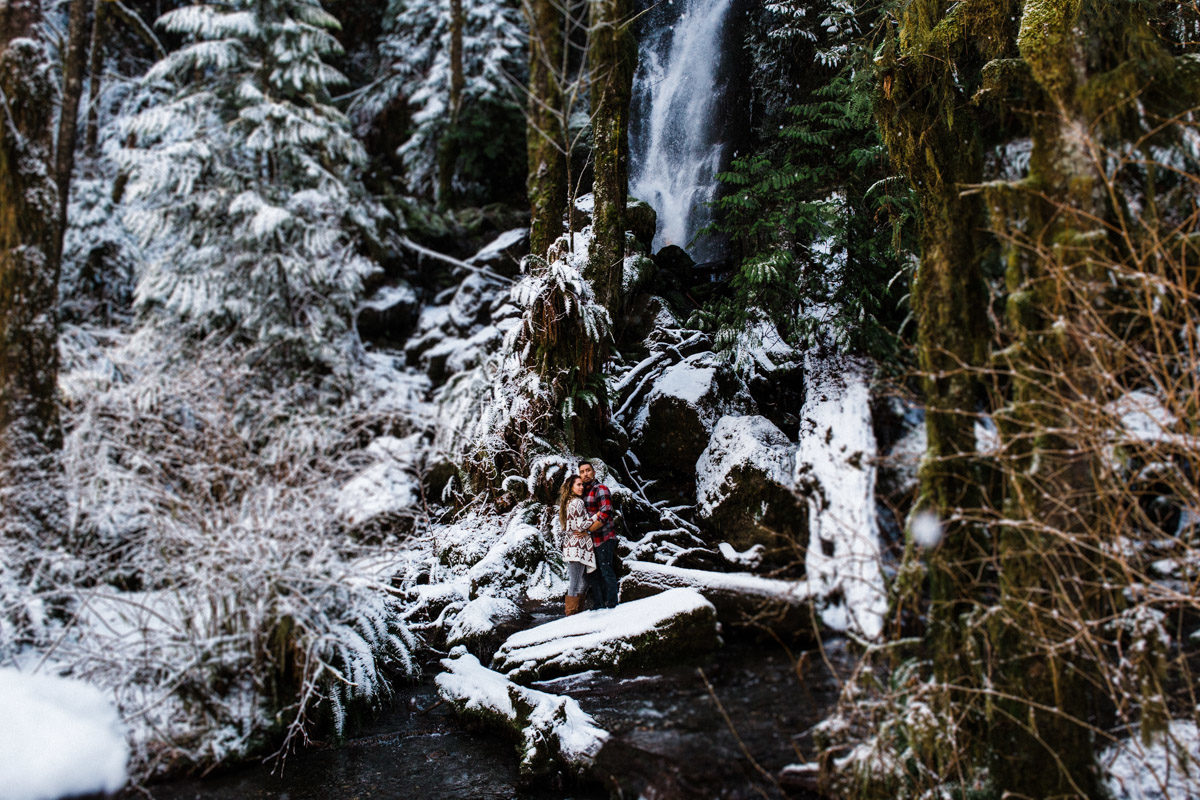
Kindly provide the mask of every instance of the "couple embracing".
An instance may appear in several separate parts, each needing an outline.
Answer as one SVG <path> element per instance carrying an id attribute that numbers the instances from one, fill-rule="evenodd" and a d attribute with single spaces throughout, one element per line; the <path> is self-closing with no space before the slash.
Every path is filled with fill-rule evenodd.
<path id="1" fill-rule="evenodd" d="M 559 500 L 559 518 L 563 531 L 563 557 L 568 571 L 568 587 L 565 602 L 565 614 L 570 615 L 580 611 L 584 590 L 590 587 L 595 608 L 616 607 L 618 599 L 618 586 L 613 564 L 617 541 L 611 495 L 607 487 L 596 480 L 594 468 L 589 461 L 579 463 L 578 475 L 569 476 L 562 487 Z"/>

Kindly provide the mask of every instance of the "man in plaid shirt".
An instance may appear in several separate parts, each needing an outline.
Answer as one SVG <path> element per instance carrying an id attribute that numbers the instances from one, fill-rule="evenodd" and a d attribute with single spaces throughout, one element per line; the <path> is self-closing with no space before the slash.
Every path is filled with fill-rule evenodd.
<path id="1" fill-rule="evenodd" d="M 587 511 L 596 518 L 590 529 L 593 541 L 597 570 L 592 574 L 593 588 L 599 607 L 616 607 L 618 600 L 618 584 L 613 564 L 616 547 L 616 537 L 614 513 L 609 489 L 597 481 L 592 463 L 584 461 L 579 464 L 579 473 L 584 483 L 583 495 Z"/>

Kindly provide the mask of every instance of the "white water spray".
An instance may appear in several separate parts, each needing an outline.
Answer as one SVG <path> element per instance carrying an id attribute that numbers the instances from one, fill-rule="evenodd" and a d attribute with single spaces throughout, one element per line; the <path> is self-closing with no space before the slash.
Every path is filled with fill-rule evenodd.
<path id="1" fill-rule="evenodd" d="M 721 134 L 718 84 L 725 24 L 733 0 L 675 0 L 683 5 L 682 13 L 673 26 L 666 26 L 642 39 L 634 91 L 634 134 L 631 146 L 631 195 L 649 203 L 658 211 L 658 228 L 654 244 L 655 250 L 671 243 L 688 249 L 698 262 L 717 257 L 710 242 L 692 239 L 711 218 L 707 203 L 714 198 L 724 145 Z"/>

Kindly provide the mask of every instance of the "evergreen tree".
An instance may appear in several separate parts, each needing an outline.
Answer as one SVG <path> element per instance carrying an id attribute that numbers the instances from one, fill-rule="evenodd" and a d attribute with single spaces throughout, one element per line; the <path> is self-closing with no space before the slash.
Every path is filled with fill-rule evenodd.
<path id="1" fill-rule="evenodd" d="M 196 338 L 218 333 L 249 347 L 251 355 L 302 366 L 333 366 L 345 352 L 338 342 L 350 331 L 350 319 L 364 280 L 377 266 L 357 253 L 359 240 L 374 222 L 354 172 L 366 159 L 345 118 L 330 102 L 330 89 L 345 80 L 325 59 L 341 51 L 332 33 L 339 25 L 317 0 L 237 0 L 225 5 L 192 5 L 168 13 L 158 21 L 167 31 L 186 37 L 187 43 L 158 62 L 145 77 L 146 84 L 166 97 L 137 114 L 128 124 L 139 144 L 122 155 L 131 176 L 126 199 L 130 225 L 154 251 L 137 285 L 136 301 L 142 313 L 161 324 Z"/>
<path id="2" fill-rule="evenodd" d="M 785 2 L 769 3 L 760 29 L 751 35 L 748 45 L 754 63 L 759 142 L 718 176 L 727 191 L 717 202 L 717 219 L 712 229 L 730 236 L 737 264 L 728 292 L 709 309 L 721 340 L 731 343 L 754 315 L 763 312 L 790 341 L 801 346 L 824 342 L 881 356 L 894 355 L 904 282 L 891 280 L 904 269 L 902 232 L 908 216 L 906 194 L 892 194 L 885 152 L 874 127 L 871 72 L 864 68 L 860 39 L 870 25 L 870 14 L 856 14 L 849 3 L 834 1 L 814 7 Z M 802 84 L 791 73 L 797 63 L 808 67 Z"/>
<path id="3" fill-rule="evenodd" d="M 445 206 L 456 196 L 488 196 L 520 182 L 524 165 L 512 161 L 523 131 L 518 88 L 523 81 L 525 37 L 517 9 L 503 0 L 459 4 L 453 0 L 391 0 L 385 19 L 385 34 L 380 44 L 385 74 L 357 105 L 356 118 L 371 120 L 399 98 L 405 100 L 411 112 L 411 125 L 406 139 L 398 148 L 409 192 L 432 197 Z"/>

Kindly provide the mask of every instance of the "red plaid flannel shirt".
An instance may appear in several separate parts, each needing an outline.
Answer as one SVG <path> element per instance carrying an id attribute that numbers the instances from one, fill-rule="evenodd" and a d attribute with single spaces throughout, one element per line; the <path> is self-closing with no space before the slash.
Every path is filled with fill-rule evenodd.
<path id="1" fill-rule="evenodd" d="M 601 527 L 591 532 L 594 545 L 602 544 L 616 536 L 613 508 L 609 489 L 597 480 L 585 485 L 584 497 L 586 509 L 589 514 L 600 514 Z"/>

